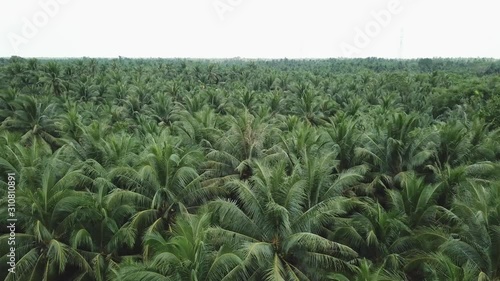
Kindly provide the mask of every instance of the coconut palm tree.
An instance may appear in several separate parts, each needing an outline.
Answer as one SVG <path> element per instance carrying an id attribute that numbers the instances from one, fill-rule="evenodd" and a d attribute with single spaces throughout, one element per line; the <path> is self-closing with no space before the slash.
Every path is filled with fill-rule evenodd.
<path id="1" fill-rule="evenodd" d="M 500 280 L 500 185 L 496 183 L 486 185 L 476 184 L 472 184 L 469 188 L 462 190 L 456 198 L 451 210 L 458 218 L 457 224 L 458 228 L 458 239 L 450 241 L 441 247 L 443 253 L 460 266 L 464 267 L 467 263 L 471 263 L 491 280 Z"/>
<path id="2" fill-rule="evenodd" d="M 356 252 L 347 246 L 327 239 L 318 234 L 324 225 L 336 217 L 347 212 L 354 204 L 352 200 L 341 197 L 335 197 L 324 200 L 309 208 L 306 205 L 307 199 L 304 188 L 305 182 L 296 174 L 286 176 L 285 163 L 262 163 L 257 160 L 254 164 L 255 173 L 248 181 L 234 180 L 226 184 L 238 194 L 236 201 L 220 199 L 208 203 L 209 209 L 213 214 L 213 223 L 217 226 L 210 230 L 210 234 L 215 244 L 226 243 L 239 246 L 244 254 L 244 260 L 239 273 L 239 280 L 321 280 L 321 275 L 330 270 L 347 271 L 351 268 L 349 261 L 357 256 Z"/>
<path id="3" fill-rule="evenodd" d="M 22 133 L 23 135 L 21 142 L 25 144 L 33 142 L 35 138 L 47 142 L 54 150 L 64 144 L 60 138 L 60 133 L 55 123 L 55 119 L 57 112 L 56 104 L 52 103 L 47 99 L 43 100 L 30 96 L 24 96 L 18 100 L 19 106 L 14 112 L 13 116 L 9 117 L 2 122 L 2 126 L 8 130 L 15 131 Z"/>
<path id="4" fill-rule="evenodd" d="M 207 149 L 213 148 L 213 145 L 217 143 L 223 135 L 221 128 L 223 121 L 215 112 L 213 109 L 205 106 L 202 110 L 194 113 L 184 112 L 179 112 L 180 119 L 173 124 L 175 125 L 173 129 L 176 130 L 177 134 L 181 136 L 185 139 L 190 139 L 193 141 L 193 145 L 199 145 Z"/>
<path id="5" fill-rule="evenodd" d="M 143 154 L 139 156 L 141 158 L 136 167 L 121 166 L 114 169 L 112 173 L 117 179 L 117 184 L 129 192 L 129 196 L 133 196 L 138 207 L 138 212 L 131 218 L 129 226 L 142 236 L 145 233 L 159 232 L 168 230 L 170 225 L 174 223 L 175 216 L 179 211 L 180 203 L 191 208 L 199 205 L 213 193 L 217 192 L 217 188 L 204 187 L 200 186 L 200 177 L 195 166 L 202 161 L 201 154 L 198 149 L 192 149 L 182 148 L 178 139 L 167 136 L 159 140 L 151 139 Z"/>
<path id="6" fill-rule="evenodd" d="M 368 162 L 377 173 L 372 177 L 374 178 L 372 182 L 388 188 L 395 188 L 394 177 L 400 173 L 412 170 L 422 170 L 426 162 L 430 160 L 435 150 L 436 136 L 434 132 L 430 130 L 419 128 L 419 120 L 417 116 L 401 113 L 397 113 L 389 116 L 387 121 L 380 120 L 375 123 L 375 131 L 365 134 L 361 141 L 364 145 L 355 149 L 357 157 Z"/>
<path id="7" fill-rule="evenodd" d="M 128 280 L 175 280 L 206 281 L 233 280 L 232 277 L 236 269 L 242 262 L 238 252 L 232 249 L 227 245 L 216 248 L 211 245 L 207 239 L 207 235 L 210 224 L 210 217 L 208 213 L 202 213 L 198 215 L 189 214 L 185 208 L 181 205 L 180 210 L 181 214 L 178 218 L 168 238 L 158 232 L 154 232 L 150 233 L 144 237 L 144 244 L 148 246 L 149 252 L 145 254 L 146 261 L 143 263 L 134 263 L 126 264 L 117 270 L 117 276 L 115 280 L 127 281 Z"/>
<path id="8" fill-rule="evenodd" d="M 15 88 L 8 88 L 8 89 L 0 91 L 0 99 L 2 102 L 0 106 L 0 121 L 3 122 L 6 118 L 11 117 L 13 117 L 15 110 L 20 107 L 18 103 L 19 101 L 20 93 L 19 89 Z"/>
<path id="9" fill-rule="evenodd" d="M 57 154 L 45 162 L 39 182 L 35 185 L 18 184 L 16 191 L 17 207 L 16 211 L 17 223 L 20 227 L 16 231 L 16 253 L 18 257 L 15 274 L 9 273 L 3 276 L 6 280 L 54 280 L 62 279 L 71 280 L 80 280 L 91 275 L 90 265 L 82 253 L 70 245 L 69 236 L 73 226 L 79 222 L 85 211 L 78 208 L 87 194 L 70 189 L 74 174 L 65 163 L 61 163 Z M 5 264 L 8 259 L 6 255 L 7 249 L 2 245 L 2 256 L 0 260 Z M 3 234 L 0 239 L 3 245 L 7 245 L 8 234 Z M 2 212 L 2 220 L 7 220 L 6 213 Z"/>
<path id="10" fill-rule="evenodd" d="M 136 231 L 128 226 L 128 221 L 138 210 L 137 195 L 129 191 L 121 189 L 115 184 L 116 180 L 111 170 L 104 167 L 94 160 L 88 160 L 81 164 L 76 175 L 76 190 L 85 192 L 78 208 L 86 215 L 80 215 L 80 223 L 73 225 L 69 240 L 72 247 L 79 250 L 88 261 L 91 266 L 92 280 L 101 281 L 108 280 L 118 268 L 120 262 L 127 260 L 141 260 L 141 251 L 134 248 L 137 238 Z"/>
<path id="11" fill-rule="evenodd" d="M 425 185 L 423 177 L 418 177 L 412 174 L 406 174 L 399 179 L 402 190 L 387 190 L 390 201 L 391 208 L 408 219 L 408 224 L 412 229 L 421 226 L 427 226 L 435 224 L 438 218 L 439 212 L 447 212 L 436 203 L 443 190 L 439 184 Z"/>
<path id="12" fill-rule="evenodd" d="M 335 145 L 338 152 L 337 159 L 339 160 L 338 171 L 343 171 L 357 164 L 354 159 L 356 148 L 361 145 L 360 141 L 361 135 L 357 127 L 358 127 L 359 123 L 355 121 L 350 118 L 341 117 L 336 119 L 330 118 L 330 122 L 327 126 L 326 129 L 328 140 L 332 142 Z"/>
<path id="13" fill-rule="evenodd" d="M 218 178 L 221 180 L 239 175 L 240 178 L 246 179 L 252 176 L 252 170 L 249 163 L 254 159 L 258 159 L 264 156 L 263 152 L 266 140 L 272 132 L 270 125 L 266 123 L 266 119 L 255 117 L 246 110 L 238 118 L 230 116 L 228 122 L 230 126 L 225 134 L 213 145 L 214 147 L 206 156 L 208 160 L 206 164 L 207 173 L 213 178 Z"/>
<path id="14" fill-rule="evenodd" d="M 374 265 L 391 272 L 397 272 L 401 273 L 405 262 L 405 258 L 410 250 L 416 247 L 417 240 L 412 237 L 414 234 L 409 226 L 409 222 L 405 217 L 401 218 L 401 214 L 397 211 L 386 211 L 381 205 L 370 200 L 368 200 L 361 205 L 359 211 L 346 218 L 338 219 L 339 223 L 334 226 L 331 234 L 332 238 L 353 248 L 363 257 L 368 259 L 374 263 Z"/>
<path id="15" fill-rule="evenodd" d="M 46 92 L 53 95 L 55 97 L 59 97 L 65 92 L 67 88 L 66 81 L 62 77 L 62 70 L 60 64 L 54 61 L 50 61 L 45 65 L 41 75 L 39 81 L 44 87 Z"/>

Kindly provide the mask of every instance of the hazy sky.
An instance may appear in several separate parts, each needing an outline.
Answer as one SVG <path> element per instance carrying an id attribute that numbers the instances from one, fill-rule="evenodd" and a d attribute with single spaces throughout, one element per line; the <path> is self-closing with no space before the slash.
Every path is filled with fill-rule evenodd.
<path id="1" fill-rule="evenodd" d="M 453 1 L 449 0 L 242 0 L 143 0 L 139 1 L 109 0 L 0 0 L 0 58 L 15 55 L 30 57 L 171 57 L 226 58 L 236 57 L 251 58 L 397 57 L 409 58 L 420 57 L 489 57 L 500 58 L 500 0 Z"/>

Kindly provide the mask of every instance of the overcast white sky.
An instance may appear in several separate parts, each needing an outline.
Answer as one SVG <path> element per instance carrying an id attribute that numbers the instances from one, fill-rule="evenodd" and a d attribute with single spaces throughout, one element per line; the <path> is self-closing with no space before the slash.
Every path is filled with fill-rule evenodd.
<path id="1" fill-rule="evenodd" d="M 414 58 L 419 57 L 489 57 L 500 58 L 500 0 L 453 1 L 449 0 L 236 0 L 144 0 L 138 1 L 116 0 L 0 0 L 0 58 L 15 55 L 27 57 L 179 57 L 202 58 L 285 58 L 368 57 Z"/>

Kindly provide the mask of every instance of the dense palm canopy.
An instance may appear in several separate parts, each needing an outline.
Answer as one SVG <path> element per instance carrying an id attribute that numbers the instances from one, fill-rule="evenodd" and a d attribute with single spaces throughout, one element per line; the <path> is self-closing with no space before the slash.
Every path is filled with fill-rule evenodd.
<path id="1" fill-rule="evenodd" d="M 67 281 L 274 280 L 500 280 L 500 62 L 489 60 L 417 60 L 397 61 L 374 59 L 303 61 L 239 61 L 96 59 L 43 60 L 14 57 L 0 60 L 0 222 L 0 261 L 3 269 L 9 259 L 8 203 L 8 173 L 16 175 L 16 274 L 1 270 L 0 280 Z"/>

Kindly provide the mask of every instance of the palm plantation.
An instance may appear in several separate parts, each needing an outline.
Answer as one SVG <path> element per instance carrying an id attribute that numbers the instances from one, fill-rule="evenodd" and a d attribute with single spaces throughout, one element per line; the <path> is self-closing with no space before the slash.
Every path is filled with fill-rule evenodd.
<path id="1" fill-rule="evenodd" d="M 0 280 L 39 281 L 125 281 L 312 280 L 500 280 L 500 93 L 499 62 L 480 59 L 464 61 L 439 59 L 398 61 L 377 59 L 303 61 L 283 60 L 266 61 L 135 59 L 89 59 L 45 60 L 16 58 L 0 59 L 0 225 Z M 7 198 L 7 173 L 16 174 L 16 274 L 3 269 L 8 260 Z"/>

